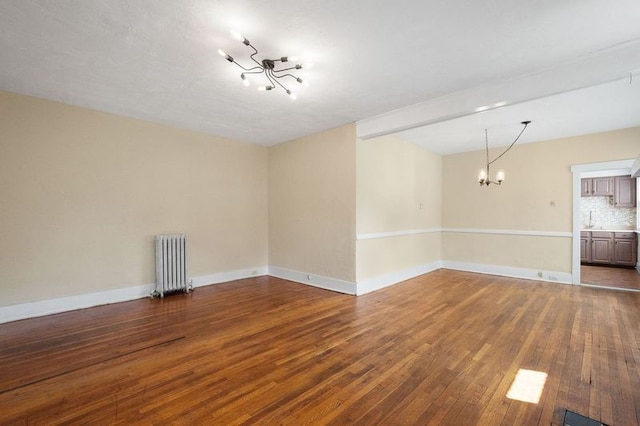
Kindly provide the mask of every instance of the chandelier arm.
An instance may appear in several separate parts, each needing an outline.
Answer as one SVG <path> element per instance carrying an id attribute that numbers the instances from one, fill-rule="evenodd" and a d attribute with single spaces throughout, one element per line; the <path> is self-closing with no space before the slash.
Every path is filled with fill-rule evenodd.
<path id="1" fill-rule="evenodd" d="M 527 122 L 523 122 L 524 126 L 520 133 L 518 135 L 508 148 L 492 161 L 488 162 L 487 166 L 488 166 L 496 161 L 509 151 L 515 144 L 523 133 L 527 127 L 529 123 Z M 488 141 L 487 143 L 487 161 L 488 159 Z"/>
<path id="2" fill-rule="evenodd" d="M 297 77 L 292 74 L 288 73 L 289 74 L 281 75 L 277 75 L 273 74 L 274 77 L 280 79 L 288 76 L 294 79 L 298 79 L 298 77 Z"/>
<path id="3" fill-rule="evenodd" d="M 296 67 L 298 66 L 292 66 L 294 67 L 290 67 L 282 69 L 277 70 L 275 69 L 271 70 L 274 72 L 282 72 L 295 69 L 301 69 Z"/>
<path id="4" fill-rule="evenodd" d="M 253 49 L 254 53 L 250 55 L 250 59 L 257 63 L 260 68 L 263 68 L 261 62 L 260 62 L 253 57 L 257 54 L 258 54 L 258 52 L 256 48 L 253 45 L 249 44 L 248 47 L 250 47 Z"/>
<path id="5" fill-rule="evenodd" d="M 250 68 L 246 68 L 234 60 L 233 59 L 233 63 L 244 70 L 248 72 L 253 70 L 258 69 L 262 70 L 262 67 L 260 66 Z"/>
<path id="6" fill-rule="evenodd" d="M 264 72 L 265 75 L 269 81 L 271 85 L 275 88 L 275 83 L 273 79 L 271 77 L 268 69 L 265 69 Z"/>
<path id="7" fill-rule="evenodd" d="M 273 81 L 278 84 L 281 88 L 287 92 L 289 92 L 289 90 L 282 84 L 277 80 L 278 76 L 274 75 L 272 71 L 273 70 L 269 70 L 272 77 L 274 77 L 274 79 Z"/>

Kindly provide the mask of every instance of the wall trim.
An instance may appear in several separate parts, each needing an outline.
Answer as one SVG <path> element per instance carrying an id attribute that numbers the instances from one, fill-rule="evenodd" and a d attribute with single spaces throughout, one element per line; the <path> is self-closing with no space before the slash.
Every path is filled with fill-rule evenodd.
<path id="1" fill-rule="evenodd" d="M 568 273 L 493 265 L 453 261 L 439 260 L 364 280 L 358 283 L 292 270 L 275 266 L 262 266 L 193 277 L 192 280 L 194 288 L 258 276 L 268 275 L 307 285 L 352 295 L 363 295 L 442 268 L 525 279 L 561 283 L 572 283 L 572 275 Z M 154 283 L 84 294 L 0 307 L 0 324 L 13 321 L 65 312 L 148 297 L 155 287 Z M 537 276 L 540 271 L 543 277 Z M 640 273 L 640 263 L 637 267 Z"/>
<path id="2" fill-rule="evenodd" d="M 347 294 L 354 295 L 356 294 L 356 283 L 329 277 L 313 274 L 293 270 L 271 265 L 268 268 L 268 275 L 311 286 Z"/>
<path id="3" fill-rule="evenodd" d="M 551 282 L 555 283 L 572 284 L 572 274 L 563 272 L 512 267 L 499 265 L 481 264 L 465 262 L 449 261 L 442 261 L 443 269 L 448 269 L 510 277 L 531 280 Z M 543 276 L 538 276 L 540 272 Z"/>
<path id="4" fill-rule="evenodd" d="M 357 294 L 358 296 L 381 289 L 436 270 L 442 268 L 442 261 L 436 261 L 401 270 L 364 280 L 357 283 Z"/>
<path id="5" fill-rule="evenodd" d="M 65 312 L 103 305 L 133 300 L 148 297 L 155 288 L 155 283 L 126 287 L 58 298 L 5 306 L 0 306 L 0 324 L 13 321 Z M 262 275 L 266 275 L 267 266 L 258 267 L 224 272 L 191 278 L 194 288 Z"/>
<path id="6" fill-rule="evenodd" d="M 384 238 L 429 233 L 445 232 L 450 233 L 461 233 L 484 234 L 535 236 L 571 238 L 573 235 L 571 231 L 554 231 L 532 230 L 487 229 L 478 228 L 426 228 L 422 229 L 415 229 L 395 231 L 371 233 L 363 233 L 355 235 L 357 240 L 363 240 Z"/>
<path id="7" fill-rule="evenodd" d="M 498 229 L 467 228 L 443 228 L 443 232 L 452 233 L 462 233 L 485 234 L 511 235 L 528 236 L 558 237 L 569 238 L 573 235 L 571 231 L 553 231 L 531 230 L 520 230 Z"/>
<path id="8" fill-rule="evenodd" d="M 423 228 L 421 229 L 416 229 L 393 231 L 386 232 L 368 233 L 361 233 L 356 235 L 356 240 L 364 240 L 373 239 L 394 237 L 398 236 L 413 235 L 428 233 L 434 233 L 441 232 L 444 228 Z"/>

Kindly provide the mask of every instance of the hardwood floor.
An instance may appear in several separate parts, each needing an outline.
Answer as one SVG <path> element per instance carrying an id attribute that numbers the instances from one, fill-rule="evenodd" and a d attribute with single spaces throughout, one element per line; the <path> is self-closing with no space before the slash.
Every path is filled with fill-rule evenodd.
<path id="1" fill-rule="evenodd" d="M 635 269 L 627 268 L 620 268 L 601 266 L 581 265 L 581 283 L 597 285 L 614 288 L 618 288 L 640 290 L 640 274 Z"/>
<path id="2" fill-rule="evenodd" d="M 266 276 L 200 288 L 193 293 L 160 300 L 139 300 L 0 325 L 0 424 L 362 424 L 539 425 L 561 424 L 565 408 L 612 425 L 636 425 L 640 416 L 640 294 L 521 280 L 445 270 L 440 270 L 361 297 L 347 296 Z M 549 374 L 538 403 L 527 403 L 505 397 L 519 369 L 535 370 Z"/>

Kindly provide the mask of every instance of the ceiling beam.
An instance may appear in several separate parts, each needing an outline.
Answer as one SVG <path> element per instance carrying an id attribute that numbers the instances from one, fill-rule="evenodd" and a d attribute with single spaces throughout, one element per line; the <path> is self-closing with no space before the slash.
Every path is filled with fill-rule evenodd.
<path id="1" fill-rule="evenodd" d="M 635 40 L 630 42 L 619 44 L 567 62 L 520 77 L 454 93 L 362 120 L 356 121 L 356 134 L 359 139 L 368 139 L 479 113 L 487 110 L 506 107 L 512 105 L 627 78 L 640 78 L 640 40 Z"/>

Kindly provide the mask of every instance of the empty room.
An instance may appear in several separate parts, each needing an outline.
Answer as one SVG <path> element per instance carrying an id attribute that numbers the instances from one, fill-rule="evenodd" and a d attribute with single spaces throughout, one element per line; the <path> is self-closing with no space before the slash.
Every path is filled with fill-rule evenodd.
<path id="1" fill-rule="evenodd" d="M 640 6 L 637 1 L 424 1 L 76 0 L 0 0 L 0 424 L 85 424 L 640 425 L 640 216 Z"/>

